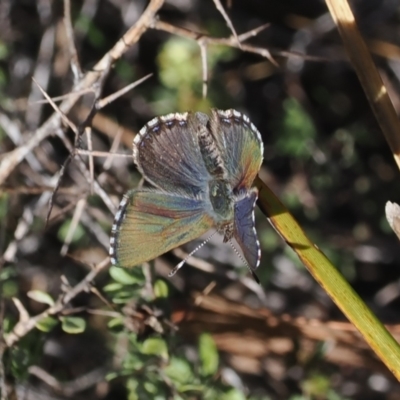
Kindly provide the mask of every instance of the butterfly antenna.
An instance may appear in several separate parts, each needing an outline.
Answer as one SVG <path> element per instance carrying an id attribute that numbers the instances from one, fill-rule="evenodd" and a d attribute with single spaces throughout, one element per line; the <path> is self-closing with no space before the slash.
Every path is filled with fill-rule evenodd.
<path id="1" fill-rule="evenodd" d="M 256 282 L 259 284 L 261 284 L 260 283 L 259 279 L 255 273 L 251 268 L 245 259 L 235 246 L 231 240 L 229 240 L 229 243 L 232 248 L 236 254 L 240 259 L 246 266 Z"/>
<path id="2" fill-rule="evenodd" d="M 208 242 L 209 242 L 211 238 L 215 235 L 216 231 L 213 233 L 199 245 L 183 259 L 180 263 L 176 265 L 168 275 L 170 277 L 174 276 L 179 269 L 183 266 L 190 257 L 200 249 Z"/>

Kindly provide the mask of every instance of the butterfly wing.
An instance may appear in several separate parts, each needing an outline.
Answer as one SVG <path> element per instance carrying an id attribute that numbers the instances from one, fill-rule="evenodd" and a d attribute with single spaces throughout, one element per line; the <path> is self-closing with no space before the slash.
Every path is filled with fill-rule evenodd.
<path id="1" fill-rule="evenodd" d="M 213 109 L 210 121 L 211 131 L 221 153 L 228 176 L 234 190 L 237 193 L 250 188 L 261 166 L 263 155 L 263 145 L 260 133 L 257 129 L 246 116 L 234 110 L 227 110 L 225 111 Z"/>
<path id="2" fill-rule="evenodd" d="M 255 204 L 258 196 L 258 192 L 256 188 L 253 188 L 248 191 L 244 197 L 238 200 L 235 204 L 234 233 L 234 237 L 242 250 L 243 254 L 251 269 L 256 269 L 259 264 L 261 256 L 260 246 L 255 228 L 254 211 Z"/>
<path id="3" fill-rule="evenodd" d="M 200 236 L 214 225 L 212 218 L 204 210 L 204 204 L 199 200 L 192 198 L 179 196 L 154 190 L 146 190 L 132 190 L 124 196 L 114 220 L 110 242 L 110 256 L 112 264 L 117 264 L 122 267 L 132 267 L 155 258 L 168 251 Z"/>
<path id="4" fill-rule="evenodd" d="M 184 195 L 197 196 L 206 187 L 209 176 L 204 164 L 200 150 L 196 132 L 193 132 L 191 121 L 196 115 L 189 113 L 179 114 L 177 113 L 155 118 L 144 126 L 134 140 L 133 152 L 134 160 L 145 179 L 157 188 L 168 192 L 173 191 Z"/>

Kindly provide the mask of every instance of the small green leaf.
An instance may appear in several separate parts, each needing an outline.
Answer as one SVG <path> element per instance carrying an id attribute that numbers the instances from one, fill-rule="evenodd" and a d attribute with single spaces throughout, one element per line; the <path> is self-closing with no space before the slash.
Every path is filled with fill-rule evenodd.
<path id="1" fill-rule="evenodd" d="M 62 328 L 66 333 L 75 334 L 83 333 L 86 327 L 86 323 L 84 319 L 79 317 L 75 317 L 66 316 L 62 317 L 59 318 L 62 322 Z"/>
<path id="2" fill-rule="evenodd" d="M 135 284 L 141 282 L 141 280 L 139 279 L 127 270 L 120 267 L 112 266 L 109 271 L 110 274 L 113 279 L 117 282 L 124 285 L 130 285 Z"/>
<path id="3" fill-rule="evenodd" d="M 0 286 L 0 293 L 2 294 L 3 298 L 11 298 L 17 296 L 19 290 L 17 282 L 13 280 L 8 280 L 10 281 L 3 282 Z"/>
<path id="4" fill-rule="evenodd" d="M 220 400 L 246 400 L 246 396 L 243 393 L 236 389 L 230 389 L 229 391 L 225 393 L 221 396 Z"/>
<path id="5" fill-rule="evenodd" d="M 159 279 L 155 282 L 154 287 L 154 293 L 157 299 L 158 298 L 164 298 L 168 297 L 169 292 L 167 283 L 163 280 Z"/>
<path id="6" fill-rule="evenodd" d="M 16 270 L 15 267 L 16 266 L 11 266 L 3 268 L 0 271 L 0 281 L 4 281 L 15 277 L 18 275 Z M 1 219 L 1 213 L 0 215 L 0 221 Z M 0 202 L 0 206 L 1 208 L 1 204 Z"/>
<path id="7" fill-rule="evenodd" d="M 331 384 L 330 383 L 330 379 L 326 376 L 320 374 L 316 374 L 311 376 L 307 379 L 303 381 L 301 385 L 304 393 L 311 397 L 322 398 L 326 398 L 327 393 L 330 389 Z"/>
<path id="8" fill-rule="evenodd" d="M 111 318 L 113 319 L 109 320 L 108 325 L 107 323 L 108 328 L 112 329 L 118 327 L 120 327 L 124 325 L 123 319 L 121 317 L 117 317 L 115 318 Z"/>
<path id="9" fill-rule="evenodd" d="M 114 292 L 122 289 L 123 287 L 123 285 L 119 283 L 115 282 L 114 282 L 105 286 L 103 289 L 106 292 Z"/>
<path id="10" fill-rule="evenodd" d="M 218 353 L 217 348 L 213 339 L 210 334 L 201 334 L 199 341 L 199 354 L 202 365 L 201 368 L 203 375 L 213 375 L 217 372 L 219 361 L 219 357 Z"/>
<path id="11" fill-rule="evenodd" d="M 60 241 L 64 242 L 66 238 L 72 221 L 71 219 L 67 219 L 58 230 L 58 237 Z M 85 230 L 82 226 L 81 224 L 78 224 L 75 229 L 73 235 L 71 242 L 71 243 L 75 243 L 81 240 L 85 235 Z"/>
<path id="12" fill-rule="evenodd" d="M 47 317 L 46 317 L 37 322 L 35 326 L 36 326 L 37 329 L 43 332 L 49 332 L 58 324 L 58 320 L 50 316 L 49 316 Z"/>
<path id="13" fill-rule="evenodd" d="M 116 372 L 110 372 L 105 375 L 105 379 L 106 381 L 110 381 L 119 377 L 119 374 Z"/>
<path id="14" fill-rule="evenodd" d="M 160 356 L 161 357 L 165 359 L 169 358 L 168 357 L 168 351 L 167 346 L 164 340 L 159 338 L 150 338 L 146 340 L 145 340 L 142 345 L 142 351 L 141 351 L 143 354 Z"/>
<path id="15" fill-rule="evenodd" d="M 32 290 L 27 293 L 28 297 L 36 301 L 37 302 L 49 305 L 49 306 L 53 306 L 54 305 L 54 301 L 52 297 L 47 293 L 39 290 Z"/>
<path id="16" fill-rule="evenodd" d="M 169 365 L 165 368 L 165 372 L 168 377 L 176 383 L 187 384 L 193 382 L 193 375 L 189 363 L 185 360 L 179 358 L 173 357 L 170 361 Z"/>

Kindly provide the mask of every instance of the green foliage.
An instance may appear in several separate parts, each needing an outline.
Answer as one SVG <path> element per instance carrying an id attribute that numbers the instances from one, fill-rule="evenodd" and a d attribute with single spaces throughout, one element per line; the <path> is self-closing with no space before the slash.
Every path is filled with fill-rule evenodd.
<path id="1" fill-rule="evenodd" d="M 137 270 L 134 269 L 130 270 L 114 266 L 112 266 L 109 270 L 110 276 L 118 283 L 122 285 L 131 285 L 138 284 L 142 282 L 141 276 L 140 275 L 135 273 Z"/>
<path id="2" fill-rule="evenodd" d="M 302 382 L 303 396 L 298 396 L 298 399 L 296 397 L 292 397 L 291 400 L 311 400 L 311 399 L 320 400 L 346 400 L 345 398 L 337 394 L 331 387 L 331 383 L 329 377 L 317 373 L 313 374 Z"/>
<path id="3" fill-rule="evenodd" d="M 54 301 L 52 297 L 47 293 L 39 290 L 32 290 L 34 291 L 30 291 L 27 293 L 28 297 L 29 297 L 37 302 L 49 305 L 49 306 L 53 306 L 54 305 Z"/>
<path id="4" fill-rule="evenodd" d="M 21 381 L 25 381 L 28 375 L 28 367 L 32 364 L 34 359 L 33 355 L 28 347 L 23 345 L 16 346 L 10 349 L 10 357 L 11 371 L 14 377 Z"/>
<path id="5" fill-rule="evenodd" d="M 43 332 L 50 332 L 54 327 L 58 325 L 58 323 L 59 323 L 57 319 L 50 316 L 44 318 L 37 322 L 35 326 L 36 326 L 37 329 Z"/>
<path id="6" fill-rule="evenodd" d="M 245 394 L 238 390 L 223 384 L 217 374 L 219 365 L 219 355 L 215 344 L 211 336 L 205 333 L 200 336 L 198 348 L 198 361 L 189 360 L 185 352 L 179 349 L 180 340 L 179 336 L 164 335 L 154 332 L 143 339 L 125 327 L 123 316 L 111 318 L 108 325 L 114 333 L 115 343 L 127 343 L 118 371 L 108 374 L 107 380 L 125 379 L 125 386 L 128 392 L 128 399 L 150 400 L 171 398 L 184 400 L 199 396 L 204 400 L 225 399 L 245 399 Z M 105 289 L 114 304 L 142 304 L 144 300 L 142 292 L 145 285 L 145 278 L 140 268 L 129 270 L 111 266 L 110 272 L 113 282 L 109 283 Z M 170 293 L 168 283 L 158 278 L 153 285 L 154 298 L 146 303 L 146 307 L 153 308 L 157 303 L 157 308 L 162 307 L 166 311 Z"/>
<path id="7" fill-rule="evenodd" d="M 86 323 L 85 319 L 79 317 L 65 316 L 61 316 L 60 319 L 62 323 L 62 328 L 64 332 L 71 334 L 78 334 L 84 332 L 84 331 L 86 327 Z"/>
<path id="8" fill-rule="evenodd" d="M 61 242 L 65 242 L 72 220 L 70 219 L 66 219 L 59 229 L 58 233 L 58 237 Z M 78 224 L 73 234 L 72 238 L 71 243 L 76 243 L 80 241 L 84 238 L 85 234 L 85 230 L 81 224 Z"/>
<path id="9" fill-rule="evenodd" d="M 164 87 L 157 89 L 154 93 L 154 98 L 158 100 L 153 105 L 156 114 L 162 114 L 179 111 L 186 111 L 192 109 L 200 111 L 208 111 L 212 104 L 209 99 L 203 99 L 201 95 L 203 82 L 201 53 L 198 45 L 195 41 L 173 36 L 165 43 L 158 56 L 157 61 L 159 68 L 159 78 Z M 208 69 L 212 70 L 218 62 L 232 58 L 234 51 L 230 48 L 226 46 L 211 46 L 207 48 L 207 61 Z M 212 88 L 210 94 L 209 98 L 213 98 Z"/>
<path id="10" fill-rule="evenodd" d="M 0 220 L 2 220 L 6 217 L 8 210 L 8 205 L 9 195 L 6 193 L 0 193 Z"/>
<path id="11" fill-rule="evenodd" d="M 18 284 L 16 280 L 17 274 L 15 266 L 11 265 L 0 269 L 0 292 L 4 298 L 10 298 L 15 296 L 18 292 Z"/>
<path id="12" fill-rule="evenodd" d="M 164 340 L 160 338 L 150 338 L 144 341 L 141 347 L 142 347 L 141 351 L 143 354 L 150 355 L 155 355 L 160 357 L 164 359 L 168 359 L 168 351 L 167 346 Z"/>
<path id="13" fill-rule="evenodd" d="M 159 279 L 155 281 L 154 288 L 154 294 L 156 298 L 167 298 L 169 294 L 168 286 L 164 280 Z"/>
<path id="14" fill-rule="evenodd" d="M 131 300 L 132 298 L 136 298 L 140 297 L 141 289 L 145 283 L 144 275 L 141 268 L 125 269 L 116 266 L 112 266 L 109 271 L 110 275 L 114 281 L 106 285 L 103 290 L 111 296 L 112 302 L 116 304 L 124 304 Z"/>
<path id="15" fill-rule="evenodd" d="M 312 153 L 312 142 L 316 136 L 317 133 L 313 121 L 296 99 L 292 98 L 288 98 L 283 103 L 284 114 L 280 123 L 279 132 L 275 145 L 278 152 L 295 158 L 304 159 L 308 159 Z"/>
<path id="16" fill-rule="evenodd" d="M 219 358 L 217 348 L 214 341 L 211 336 L 211 335 L 203 333 L 200 337 L 199 342 L 199 353 L 201 364 L 201 372 L 204 376 L 213 375 L 217 372 L 219 362 Z"/>

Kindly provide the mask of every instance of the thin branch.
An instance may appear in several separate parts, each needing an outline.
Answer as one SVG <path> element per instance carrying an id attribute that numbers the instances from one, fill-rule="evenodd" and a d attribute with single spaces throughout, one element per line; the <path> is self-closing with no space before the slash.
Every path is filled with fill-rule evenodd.
<path id="1" fill-rule="evenodd" d="M 117 208 L 115 204 L 110 200 L 110 198 L 98 182 L 97 179 L 94 179 L 93 184 L 95 193 L 103 200 L 104 204 L 108 207 L 112 214 L 115 214 Z M 79 155 L 75 160 L 76 161 L 76 165 L 81 173 L 86 178 L 89 183 L 90 181 L 90 175 L 87 168 L 85 163 Z M 70 154 L 76 154 L 78 153 L 74 153 L 74 148 L 70 141 L 65 137 L 64 133 L 59 130 L 58 134 L 61 139 L 66 147 L 70 152 Z M 70 155 L 67 160 L 71 160 L 71 155 Z M 64 165 L 64 170 L 65 172 L 66 163 Z"/>
<path id="2" fill-rule="evenodd" d="M 236 39 L 238 47 L 241 48 L 241 44 L 238 36 L 232 22 L 224 9 L 220 1 L 221 0 L 213 0 L 216 7 L 223 17 L 232 33 L 234 38 Z"/>
<path id="3" fill-rule="evenodd" d="M 29 195 L 41 194 L 45 192 L 53 192 L 55 188 L 54 186 L 46 185 L 36 186 L 32 187 L 22 186 L 11 186 L 5 185 L 0 187 L 0 193 L 19 194 L 31 194 Z M 78 189 L 70 187 L 62 187 L 59 189 L 59 193 L 75 196 L 82 193 L 78 191 Z M 106 157 L 109 153 L 105 153 L 101 157 Z"/>
<path id="4" fill-rule="evenodd" d="M 90 193 L 93 194 L 94 192 L 93 182 L 94 180 L 94 164 L 92 152 L 93 148 L 92 143 L 92 138 L 91 131 L 92 133 L 91 127 L 87 126 L 85 129 L 86 134 L 87 138 L 87 144 L 89 155 L 89 163 L 90 183 Z"/>
<path id="5" fill-rule="evenodd" d="M 249 38 L 257 36 L 258 34 L 269 27 L 271 26 L 269 25 L 271 24 L 267 23 L 249 31 L 239 35 L 238 37 L 240 42 L 242 42 L 248 40 Z"/>
<path id="6" fill-rule="evenodd" d="M 107 154 L 107 158 L 104 163 L 103 166 L 103 171 L 104 171 L 108 170 L 111 166 L 112 163 L 115 156 L 116 150 L 118 149 L 121 139 L 123 131 L 120 127 L 117 131 L 116 135 L 113 140 L 112 143 L 110 150 Z M 128 155 L 123 155 L 125 156 L 132 157 L 132 153 Z"/>
<path id="7" fill-rule="evenodd" d="M 39 51 L 38 58 L 33 75 L 37 83 L 38 81 L 42 87 L 47 88 L 50 80 L 52 70 L 51 63 L 54 54 L 55 30 L 54 26 L 50 26 L 46 30 L 42 38 Z M 27 108 L 25 116 L 25 121 L 28 129 L 36 129 L 40 122 L 42 114 L 42 105 L 36 105 L 35 107 Z M 37 99 L 41 97 L 37 87 L 33 84 L 28 98 L 28 103 L 32 103 Z"/>
<path id="8" fill-rule="evenodd" d="M 70 225 L 65 238 L 64 243 L 61 249 L 60 253 L 63 257 L 67 254 L 69 246 L 73 238 L 73 236 L 77 227 L 87 202 L 85 198 L 78 200 Z"/>
<path id="9" fill-rule="evenodd" d="M 64 100 L 68 98 L 73 95 L 78 95 L 76 94 L 83 95 L 88 93 L 92 93 L 94 92 L 93 88 L 87 88 L 79 91 L 77 91 L 73 93 L 67 93 L 67 94 L 54 97 L 51 97 L 52 101 L 55 102 Z M 27 104 L 31 104 L 34 105 L 37 104 L 47 104 L 49 100 L 45 99 L 40 99 L 42 100 L 37 100 Z"/>
<path id="10" fill-rule="evenodd" d="M 104 107 L 114 101 L 118 98 L 150 78 L 153 74 L 148 74 L 142 78 L 128 85 L 122 89 L 98 101 L 96 105 L 98 111 Z"/>
<path id="11" fill-rule="evenodd" d="M 201 41 L 206 44 L 217 45 L 226 45 L 231 47 L 238 48 L 244 51 L 253 53 L 258 54 L 266 58 L 273 64 L 277 66 L 276 62 L 273 58 L 270 51 L 264 48 L 261 48 L 241 43 L 239 47 L 237 40 L 234 36 L 227 38 L 216 38 L 194 32 L 183 28 L 177 27 L 162 21 L 157 21 L 151 26 L 155 29 L 164 31 L 173 34 L 188 38 L 197 41 L 197 42 Z M 253 36 L 254 29 L 249 33 L 244 34 Z"/>
<path id="12" fill-rule="evenodd" d="M 111 151 L 107 152 L 99 151 L 93 151 L 81 149 L 76 149 L 76 154 L 86 155 L 90 155 L 94 157 L 105 157 L 107 158 L 111 156 L 114 157 L 116 156 L 126 158 L 132 158 L 132 154 L 124 154 Z M 123 132 L 123 130 L 120 131 Z"/>
<path id="13" fill-rule="evenodd" d="M 59 115 L 61 119 L 66 125 L 70 127 L 70 129 L 76 134 L 74 135 L 78 135 L 78 130 L 76 126 L 60 109 L 53 101 L 51 98 L 35 79 L 36 78 L 32 78 L 33 82 L 37 85 L 42 94 L 53 108 L 55 112 Z"/>
<path id="14" fill-rule="evenodd" d="M 200 49 L 202 64 L 203 77 L 203 81 L 202 92 L 203 98 L 207 98 L 208 80 L 208 73 L 207 52 L 207 47 L 206 43 L 200 40 L 198 42 Z"/>
<path id="15" fill-rule="evenodd" d="M 77 84 L 82 77 L 82 71 L 80 66 L 77 52 L 74 41 L 74 37 L 73 28 L 71 20 L 71 9 L 70 0 L 64 0 L 64 21 L 68 43 L 68 47 L 70 55 L 70 63 L 72 72 L 74 76 L 74 83 Z"/>
<path id="16" fill-rule="evenodd" d="M 65 382 L 61 382 L 53 376 L 43 369 L 38 366 L 32 365 L 34 366 L 30 366 L 28 370 L 30 374 L 35 376 L 42 381 L 52 388 L 55 392 L 67 397 L 71 397 L 93 386 L 97 383 L 103 381 L 106 373 L 106 369 L 102 367 L 94 370 L 79 377 L 71 381 Z"/>

